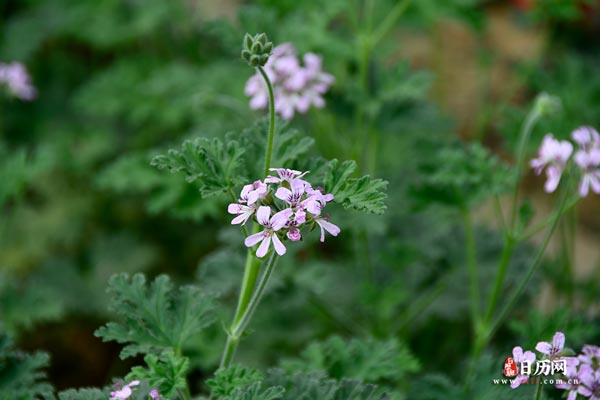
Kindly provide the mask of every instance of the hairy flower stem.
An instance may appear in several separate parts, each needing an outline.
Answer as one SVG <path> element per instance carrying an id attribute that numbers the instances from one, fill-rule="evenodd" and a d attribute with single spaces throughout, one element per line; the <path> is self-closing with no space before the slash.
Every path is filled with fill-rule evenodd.
<path id="1" fill-rule="evenodd" d="M 274 139 L 275 125 L 275 106 L 273 89 L 272 85 L 268 76 L 262 67 L 257 67 L 258 70 L 262 76 L 267 86 L 269 94 L 269 102 L 270 118 L 269 131 L 266 150 L 265 157 L 265 161 L 264 176 L 268 175 L 271 162 L 273 143 Z"/>
<path id="2" fill-rule="evenodd" d="M 255 257 L 253 249 L 249 248 L 247 252 L 244 274 L 237 306 L 233 321 L 228 331 L 228 336 L 220 364 L 220 368 L 226 368 L 231 364 L 240 339 L 256 308 L 272 272 L 275 254 L 273 254 L 267 265 L 267 269 L 270 273 L 265 272 L 257 288 L 256 285 L 260 269 L 260 260 Z M 261 74 L 267 86 L 269 95 L 270 123 L 268 137 L 266 146 L 264 176 L 268 175 L 271 164 L 272 151 L 275 132 L 275 105 L 272 85 L 266 73 L 262 67 L 257 68 Z M 260 228 L 259 224 L 255 224 L 252 231 L 253 234 L 258 232 Z"/>
<path id="3" fill-rule="evenodd" d="M 477 334 L 478 327 L 480 323 L 479 308 L 480 295 L 479 294 L 479 286 L 477 270 L 477 265 L 476 246 L 472 216 L 470 210 L 466 209 L 463 211 L 463 215 L 465 234 L 465 242 L 466 258 L 469 277 L 470 295 L 471 316 L 474 334 Z"/>
<path id="4" fill-rule="evenodd" d="M 483 320 L 483 328 L 487 327 L 495 310 L 513 252 L 517 242 L 516 238 L 519 236 L 517 232 L 517 213 L 519 208 L 518 203 L 520 184 L 525 162 L 527 144 L 534 126 L 541 116 L 540 108 L 535 105 L 527 116 L 522 128 L 516 156 L 516 181 L 513 192 L 510 218 L 508 228 L 508 232 L 505 232 L 505 242 L 504 247 L 493 288 Z"/>
<path id="5" fill-rule="evenodd" d="M 226 368 L 230 365 L 235 353 L 238 344 L 252 318 L 261 299 L 274 270 L 277 258 L 277 254 L 273 252 L 268 262 L 261 278 L 256 288 L 252 293 L 251 297 L 242 308 L 238 308 L 232 324 L 228 332 L 228 338 L 221 361 L 220 368 Z"/>
<path id="6" fill-rule="evenodd" d="M 543 387 L 542 385 L 538 383 L 535 395 L 534 396 L 534 400 L 541 400 L 542 398 Z"/>

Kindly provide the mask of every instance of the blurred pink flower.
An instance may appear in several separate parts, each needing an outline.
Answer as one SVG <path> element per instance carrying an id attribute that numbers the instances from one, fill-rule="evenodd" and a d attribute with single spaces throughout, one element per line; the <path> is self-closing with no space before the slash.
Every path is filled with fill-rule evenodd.
<path id="1" fill-rule="evenodd" d="M 322 60 L 320 56 L 313 53 L 308 53 L 303 56 L 303 66 L 299 60 L 296 49 L 289 43 L 284 43 L 274 48 L 272 54 L 264 67 L 265 72 L 273 86 L 275 105 L 275 111 L 283 118 L 288 120 L 294 117 L 295 112 L 306 113 L 311 106 L 322 108 L 325 104 L 324 95 L 335 80 L 333 76 L 322 70 Z M 249 106 L 253 109 L 264 109 L 268 107 L 268 89 L 260 73 L 258 72 L 246 82 L 245 94 L 251 97 Z"/>
<path id="2" fill-rule="evenodd" d="M 22 63 L 14 62 L 11 63 L 0 63 L 0 84 L 5 84 L 12 95 L 23 100 L 33 100 L 37 95 L 37 91 L 33 85 L 32 85 L 30 77 Z"/>
<path id="3" fill-rule="evenodd" d="M 555 191 L 560 181 L 565 166 L 573 151 L 573 147 L 571 143 L 567 141 L 560 141 L 554 138 L 553 134 L 547 134 L 544 138 L 539 150 L 537 158 L 532 160 L 530 164 L 537 174 L 541 174 L 542 170 L 546 169 L 547 180 L 545 184 L 545 191 L 549 193 Z"/>

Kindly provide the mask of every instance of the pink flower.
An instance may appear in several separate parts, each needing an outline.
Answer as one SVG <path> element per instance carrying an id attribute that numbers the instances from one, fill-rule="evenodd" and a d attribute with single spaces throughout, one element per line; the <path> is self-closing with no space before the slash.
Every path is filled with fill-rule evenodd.
<path id="1" fill-rule="evenodd" d="M 600 172 L 598 168 L 600 165 L 600 136 L 596 130 L 591 127 L 584 126 L 579 128 L 572 132 L 572 138 L 579 144 L 580 148 L 574 155 L 575 162 L 582 171 L 582 175 L 579 187 L 579 193 L 582 197 L 586 197 L 590 189 L 595 193 L 600 193 Z"/>
<path id="2" fill-rule="evenodd" d="M 325 238 L 325 230 L 333 236 L 337 236 L 340 232 L 341 231 L 339 227 L 329 221 L 329 218 L 317 217 L 319 218 L 315 218 L 315 222 L 319 225 L 321 233 L 320 238 L 320 242 L 324 242 Z"/>
<path id="3" fill-rule="evenodd" d="M 592 127 L 587 126 L 583 126 L 578 128 L 571 133 L 573 139 L 583 150 L 587 151 L 592 148 L 600 146 L 600 134 Z"/>
<path id="4" fill-rule="evenodd" d="M 110 394 L 110 400 L 125 400 L 129 399 L 132 394 L 132 387 L 138 386 L 140 382 L 137 380 L 135 380 L 124 386 L 119 390 L 113 391 Z"/>
<path id="5" fill-rule="evenodd" d="M 150 398 L 153 400 L 160 400 L 161 398 L 161 397 L 157 389 L 152 389 L 149 394 Z"/>
<path id="6" fill-rule="evenodd" d="M 37 96 L 37 92 L 34 86 L 32 85 L 31 80 L 23 64 L 16 62 L 6 64 L 0 62 L 0 84 L 5 83 L 12 95 L 23 100 L 32 100 Z"/>
<path id="7" fill-rule="evenodd" d="M 280 183 L 287 182 L 291 184 L 292 180 L 301 178 L 310 171 L 303 172 L 295 170 L 282 168 L 271 168 L 268 170 L 277 172 L 280 177 L 275 177 L 269 176 L 265 179 L 265 183 Z"/>
<path id="8" fill-rule="evenodd" d="M 520 374 L 515 377 L 511 383 L 511 388 L 514 389 L 518 387 L 529 379 L 529 375 L 522 373 L 522 365 L 527 364 L 532 368 L 536 358 L 536 356 L 533 352 L 529 351 L 523 352 L 523 349 L 519 346 L 513 347 L 513 359 L 515 363 L 519 369 Z"/>
<path id="9" fill-rule="evenodd" d="M 232 225 L 237 224 L 245 225 L 245 224 L 252 216 L 256 210 L 256 206 L 249 206 L 242 204 L 237 203 L 233 203 L 228 205 L 228 213 L 233 214 L 238 214 L 238 216 L 234 218 L 231 222 Z"/>
<path id="10" fill-rule="evenodd" d="M 307 201 L 306 208 L 310 213 L 316 215 L 320 215 L 322 210 L 326 205 L 326 204 L 334 199 L 333 194 L 323 194 L 323 190 L 319 188 L 315 190 L 310 188 L 309 192 L 311 196 Z"/>
<path id="11" fill-rule="evenodd" d="M 324 107 L 325 103 L 323 96 L 335 80 L 333 76 L 323 71 L 321 57 L 312 53 L 308 53 L 303 56 L 303 66 L 299 60 L 296 49 L 289 43 L 284 43 L 274 48 L 271 56 L 265 65 L 264 70 L 272 84 L 274 93 L 275 111 L 283 118 L 288 120 L 294 117 L 295 112 L 306 113 L 311 105 L 318 108 Z M 264 109 L 268 107 L 268 89 L 261 75 L 258 71 L 246 82 L 245 94 L 251 98 L 249 106 L 253 109 Z"/>
<path id="12" fill-rule="evenodd" d="M 554 138 L 552 134 L 547 134 L 544 138 L 538 153 L 538 158 L 532 160 L 530 164 L 532 168 L 534 168 L 537 175 L 541 174 L 542 170 L 546 169 L 547 180 L 545 184 L 545 191 L 549 193 L 554 191 L 558 186 L 565 166 L 573 151 L 573 147 L 571 143 L 567 141 L 559 141 Z"/>
<path id="13" fill-rule="evenodd" d="M 591 366 L 600 366 L 600 347 L 593 345 L 584 345 L 582 349 L 582 353 L 578 357 L 581 364 L 585 364 Z"/>
<path id="14" fill-rule="evenodd" d="M 580 390 L 580 383 L 579 374 L 585 372 L 588 367 L 584 366 L 578 369 L 579 361 L 576 357 L 563 357 L 562 359 L 566 361 L 566 367 L 567 369 L 565 375 L 566 379 L 563 379 L 562 382 L 556 384 L 555 387 L 559 389 L 566 390 L 568 391 L 567 400 L 575 400 Z"/>
<path id="15" fill-rule="evenodd" d="M 278 188 L 274 196 L 286 203 L 291 207 L 294 208 L 301 206 L 303 197 L 305 193 L 306 184 L 307 183 L 300 179 L 293 179 L 290 184 L 290 189 L 283 187 Z"/>
<path id="16" fill-rule="evenodd" d="M 561 332 L 556 332 L 553 338 L 552 344 L 545 342 L 540 342 L 535 346 L 536 350 L 545 355 L 551 360 L 557 358 L 564 349 L 565 339 L 565 335 Z"/>
<path id="17" fill-rule="evenodd" d="M 273 242 L 274 248 L 278 255 L 283 255 L 286 253 L 286 249 L 276 233 L 287 224 L 293 212 L 291 209 L 287 208 L 277 213 L 271 217 L 271 208 L 267 206 L 259 206 L 257 213 L 257 217 L 258 223 L 266 228 L 261 232 L 248 236 L 245 240 L 245 246 L 250 247 L 257 245 L 256 244 L 261 243 L 255 255 L 260 258 L 264 257 L 267 253 L 270 247 L 271 241 Z"/>
<path id="18" fill-rule="evenodd" d="M 579 378 L 582 384 L 579 388 L 578 393 L 582 394 L 583 396 L 588 397 L 592 400 L 600 400 L 600 370 L 593 371 L 590 367 L 579 373 Z"/>
<path id="19" fill-rule="evenodd" d="M 254 204 L 256 201 L 265 197 L 268 191 L 267 185 L 259 180 L 258 180 L 253 183 L 246 185 L 243 188 L 240 195 L 240 203 L 246 203 L 250 205 Z"/>

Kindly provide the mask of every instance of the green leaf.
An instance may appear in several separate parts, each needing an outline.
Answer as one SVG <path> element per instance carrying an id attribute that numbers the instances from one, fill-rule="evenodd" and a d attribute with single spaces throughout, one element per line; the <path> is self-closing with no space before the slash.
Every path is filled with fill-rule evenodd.
<path id="1" fill-rule="evenodd" d="M 150 164 L 160 169 L 168 169 L 171 173 L 184 172 L 189 182 L 197 182 L 200 186 L 201 196 L 206 197 L 225 192 L 235 185 L 245 181 L 245 177 L 242 171 L 242 161 L 245 150 L 238 141 L 230 140 L 225 143 L 219 138 L 199 138 L 194 140 L 185 141 L 180 150 L 169 150 L 167 155 L 156 156 Z"/>
<path id="2" fill-rule="evenodd" d="M 41 398 L 50 399 L 52 395 L 52 387 L 49 383 L 45 382 L 46 373 L 41 370 L 48 366 L 49 362 L 49 356 L 45 353 L 36 353 L 30 354 L 22 352 L 13 348 L 12 340 L 7 334 L 2 331 L 0 325 L 0 399 L 5 399 L 32 400 Z"/>
<path id="3" fill-rule="evenodd" d="M 433 155 L 424 161 L 420 166 L 420 176 L 412 191 L 417 204 L 421 206 L 439 203 L 452 207 L 461 208 L 474 206 L 493 195 L 505 193 L 512 183 L 512 174 L 510 168 L 478 143 L 465 144 L 460 142 L 456 142 L 437 149 L 432 149 Z M 439 143 L 429 145 L 439 147 Z"/>
<path id="4" fill-rule="evenodd" d="M 384 201 L 387 196 L 385 192 L 387 185 L 387 181 L 372 178 L 369 176 L 364 176 L 360 178 L 351 178 L 356 168 L 356 163 L 353 161 L 345 161 L 341 163 L 336 159 L 329 162 L 324 181 L 324 187 L 327 192 L 334 194 L 334 201 L 341 204 L 346 208 L 369 212 L 377 214 L 382 214 L 386 208 Z"/>
<path id="5" fill-rule="evenodd" d="M 214 321 L 213 307 L 213 298 L 194 286 L 185 286 L 175 291 L 168 277 L 163 275 L 157 277 L 148 288 L 145 277 L 141 274 L 136 274 L 131 277 L 127 274 L 120 274 L 112 277 L 109 283 L 108 292 L 112 300 L 110 308 L 124 319 L 123 323 L 117 323 L 111 322 L 95 331 L 95 335 L 106 341 L 113 340 L 126 345 L 121 353 L 122 358 L 134 356 L 141 353 L 146 354 L 155 354 L 168 350 L 179 353 L 184 346 L 187 340 L 196 335 Z"/>
<path id="6" fill-rule="evenodd" d="M 316 399 L 323 400 L 389 400 L 390 398 L 384 391 L 373 385 L 363 383 L 357 380 L 346 379 L 339 381 L 327 378 L 323 373 L 317 372 L 300 372 L 289 374 L 282 370 L 277 369 L 268 371 L 266 382 L 272 386 L 279 386 L 285 388 L 285 393 L 281 400 L 312 400 Z"/>
<path id="7" fill-rule="evenodd" d="M 249 385 L 255 382 L 262 380 L 262 374 L 255 370 L 240 366 L 235 365 L 226 369 L 220 369 L 215 373 L 215 377 L 206 381 L 207 386 L 211 387 L 211 393 L 216 396 L 229 396 L 234 392 L 236 388 Z"/>
<path id="8" fill-rule="evenodd" d="M 106 400 L 109 395 L 108 391 L 92 388 L 83 388 L 81 389 L 72 389 L 60 392 L 58 395 L 59 400 Z"/>
<path id="9" fill-rule="evenodd" d="M 319 342 L 309 345 L 298 360 L 284 361 L 282 365 L 284 369 L 291 371 L 307 371 L 316 370 L 325 371 L 330 377 L 338 379 L 345 378 L 353 378 L 372 383 L 389 382 L 401 382 L 409 373 L 413 373 L 419 370 L 419 363 L 410 352 L 407 347 L 394 338 L 385 340 L 367 339 L 354 339 L 346 341 L 336 335 L 323 342 Z"/>
<path id="10" fill-rule="evenodd" d="M 285 391 L 285 388 L 276 386 L 263 389 L 261 382 L 254 382 L 254 383 L 243 388 L 236 388 L 231 395 L 222 398 L 222 400 L 280 400 L 284 399 L 283 395 Z"/>
<path id="11" fill-rule="evenodd" d="M 144 360 L 149 368 L 139 367 L 134 367 L 131 373 L 127 376 L 127 380 L 139 379 L 140 380 L 147 379 L 150 387 L 157 388 L 160 394 L 167 398 L 171 398 L 176 395 L 177 390 L 187 388 L 186 374 L 189 368 L 189 362 L 188 358 L 175 355 L 175 354 L 168 352 L 159 357 L 152 355 L 147 355 Z"/>

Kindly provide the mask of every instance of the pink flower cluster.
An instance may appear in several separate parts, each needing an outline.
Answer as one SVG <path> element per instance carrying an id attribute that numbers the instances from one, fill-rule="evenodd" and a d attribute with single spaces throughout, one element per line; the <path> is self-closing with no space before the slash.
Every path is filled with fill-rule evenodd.
<path id="1" fill-rule="evenodd" d="M 573 357 L 564 356 L 565 335 L 561 332 L 556 332 L 551 343 L 545 342 L 539 342 L 536 346 L 536 350 L 542 354 L 541 358 L 545 360 L 558 361 L 562 361 L 566 369 L 559 378 L 561 382 L 554 385 L 559 389 L 568 391 L 567 396 L 567 400 L 575 400 L 579 394 L 586 398 L 593 400 L 600 400 L 600 347 L 593 345 L 584 345 L 580 354 Z M 537 355 L 530 351 L 524 353 L 521 347 L 518 346 L 513 349 L 513 358 L 518 366 L 524 361 L 528 361 L 531 365 L 535 360 Z M 519 375 L 510 383 L 513 389 L 526 382 L 530 377 L 526 375 Z"/>
<path id="2" fill-rule="evenodd" d="M 115 390 L 110 393 L 110 400 L 127 400 L 131 399 L 132 394 L 135 387 L 140 385 L 140 380 L 134 380 L 127 384 L 119 384 L 115 385 Z M 163 400 L 159 393 L 157 389 L 152 389 L 148 395 L 151 400 Z"/>
<path id="3" fill-rule="evenodd" d="M 284 43 L 274 48 L 270 57 L 265 65 L 264 70 L 272 84 L 274 92 L 275 110 L 281 117 L 287 120 L 291 119 L 295 112 L 306 113 L 311 105 L 321 109 L 325 104 L 323 96 L 334 81 L 334 77 L 322 70 L 322 58 L 314 53 L 308 53 L 303 56 L 303 66 L 300 62 L 296 50 L 292 44 Z M 246 82 L 245 94 L 251 97 L 250 104 L 251 109 L 266 109 L 269 104 L 268 90 L 261 74 L 258 72 Z"/>
<path id="4" fill-rule="evenodd" d="M 581 178 L 578 191 L 582 197 L 588 196 L 590 189 L 595 193 L 600 195 L 600 135 L 593 127 L 583 126 L 572 132 L 571 137 L 578 144 L 579 148 L 573 157 L 575 163 L 581 172 Z M 553 134 L 547 134 L 544 138 L 542 143 L 538 152 L 538 157 L 532 160 L 530 164 L 538 176 L 545 168 L 547 179 L 545 185 L 546 192 L 553 192 L 557 188 L 563 173 L 573 152 L 573 146 L 571 142 L 567 141 L 560 141 L 554 138 Z"/>
<path id="5" fill-rule="evenodd" d="M 319 188 L 313 188 L 310 183 L 302 178 L 309 172 L 303 172 L 281 168 L 270 168 L 279 176 L 269 176 L 265 178 L 264 182 L 259 180 L 244 186 L 237 203 L 228 204 L 228 212 L 236 216 L 230 223 L 243 225 L 254 217 L 263 230 L 245 238 L 245 246 L 250 247 L 259 245 L 255 255 L 260 258 L 264 257 L 268 252 L 272 243 L 276 254 L 283 255 L 287 252 L 282 240 L 298 241 L 302 239 L 301 228 L 319 226 L 321 232 L 320 241 L 325 241 L 325 230 L 335 237 L 339 234 L 340 228 L 330 222 L 328 216 L 323 216 L 322 211 L 326 204 L 334 199 L 333 194 L 326 194 Z"/>
<path id="6" fill-rule="evenodd" d="M 110 400 L 125 400 L 129 399 L 133 392 L 133 388 L 139 385 L 140 383 L 137 379 L 125 385 L 117 385 L 121 387 L 116 389 L 110 393 Z"/>
<path id="7" fill-rule="evenodd" d="M 0 85 L 4 84 L 12 95 L 23 100 L 32 100 L 37 96 L 37 92 L 35 88 L 32 84 L 29 76 L 25 68 L 21 63 L 14 62 L 8 64 L 4 63 L 0 63 Z"/>

